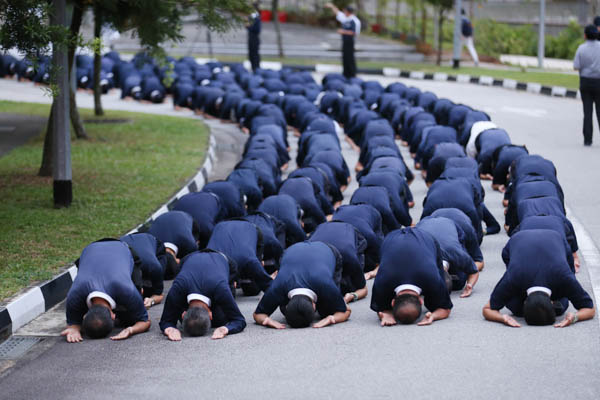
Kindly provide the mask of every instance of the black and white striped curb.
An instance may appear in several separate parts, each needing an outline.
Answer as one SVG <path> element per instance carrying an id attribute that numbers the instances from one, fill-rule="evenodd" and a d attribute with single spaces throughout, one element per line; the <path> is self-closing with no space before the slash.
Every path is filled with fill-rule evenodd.
<path id="1" fill-rule="evenodd" d="M 388 77 L 392 77 L 405 78 L 419 80 L 428 80 L 444 82 L 468 83 L 485 86 L 498 87 L 513 90 L 545 95 L 550 96 L 577 99 L 581 98 L 578 90 L 574 90 L 559 86 L 548 86 L 537 83 L 531 83 L 521 82 L 511 79 L 499 79 L 489 76 L 475 76 L 464 74 L 431 73 L 420 71 L 411 71 L 392 68 L 358 68 L 357 72 L 360 74 L 377 75 Z M 262 62 L 261 67 L 273 69 L 279 69 L 286 68 L 310 71 L 321 73 L 341 73 L 343 68 L 339 65 L 329 64 L 301 65 L 284 64 L 277 62 Z"/>
<path id="2" fill-rule="evenodd" d="M 74 264 L 52 279 L 30 289 L 12 301 L 7 304 L 5 308 L 0 308 L 0 340 L 9 336 L 20 328 L 65 299 L 68 292 L 77 274 L 77 269 Z M 191 192 L 196 192 L 202 189 L 212 171 L 217 160 L 216 152 L 217 142 L 211 133 L 209 140 L 208 152 L 202 168 L 168 201 L 160 207 L 143 223 L 128 233 L 133 233 L 147 230 L 150 224 L 160 215 L 170 210 L 178 199 Z"/>

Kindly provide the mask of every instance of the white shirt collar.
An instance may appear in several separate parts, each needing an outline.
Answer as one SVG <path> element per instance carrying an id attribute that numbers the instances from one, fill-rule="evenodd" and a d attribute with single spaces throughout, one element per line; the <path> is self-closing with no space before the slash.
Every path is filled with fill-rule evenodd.
<path id="1" fill-rule="evenodd" d="M 203 295 L 196 293 L 190 293 L 189 295 L 188 293 L 187 299 L 188 305 L 191 301 L 196 300 L 198 300 L 204 303 L 209 307 L 211 306 L 211 299 Z"/>
<path id="2" fill-rule="evenodd" d="M 527 295 L 529 295 L 534 292 L 541 292 L 545 293 L 549 296 L 551 296 L 552 292 L 551 289 L 545 287 L 539 286 L 535 286 L 527 289 Z"/>
<path id="3" fill-rule="evenodd" d="M 304 295 L 310 298 L 315 304 L 317 301 L 317 296 L 315 292 L 310 289 L 306 288 L 295 288 L 297 289 L 293 289 L 288 292 L 288 297 L 290 300 L 293 296 L 300 295 Z"/>
<path id="4" fill-rule="evenodd" d="M 92 299 L 95 298 L 101 298 L 107 301 L 113 311 L 116 307 L 116 303 L 114 299 L 112 297 L 105 293 L 98 291 L 93 291 L 87 296 L 86 301 L 88 309 L 92 307 Z"/>
<path id="5" fill-rule="evenodd" d="M 172 243 L 168 242 L 164 242 L 164 246 L 169 249 L 173 250 L 175 253 L 176 256 L 178 252 L 178 246 Z"/>
<path id="6" fill-rule="evenodd" d="M 396 295 L 401 292 L 406 290 L 410 290 L 415 292 L 419 295 L 421 294 L 422 290 L 421 288 L 415 285 L 409 284 L 404 284 L 397 286 L 394 290 L 394 291 Z"/>

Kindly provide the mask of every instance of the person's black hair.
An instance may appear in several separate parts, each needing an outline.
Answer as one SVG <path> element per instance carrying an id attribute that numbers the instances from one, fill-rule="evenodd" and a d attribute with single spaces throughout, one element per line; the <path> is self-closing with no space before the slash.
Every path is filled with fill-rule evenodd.
<path id="1" fill-rule="evenodd" d="M 355 10 L 353 6 L 349 5 L 345 6 L 344 9 L 350 13 L 354 13 Z"/>
<path id="2" fill-rule="evenodd" d="M 203 336 L 207 334 L 210 328 L 211 324 L 210 317 L 208 311 L 205 307 L 199 306 L 189 307 L 184 317 L 182 322 L 184 331 L 188 336 Z"/>
<path id="3" fill-rule="evenodd" d="M 286 321 L 293 328 L 301 328 L 308 327 L 314 318 L 314 310 L 312 300 L 308 296 L 302 295 L 296 295 L 291 298 L 286 307 L 285 312 Z"/>
<path id="4" fill-rule="evenodd" d="M 461 15 L 465 15 L 466 13 L 464 8 L 461 8 Z"/>
<path id="5" fill-rule="evenodd" d="M 594 25 L 587 25 L 584 30 L 584 34 L 587 40 L 594 40 L 598 38 L 598 28 Z"/>
<path id="6" fill-rule="evenodd" d="M 550 325 L 555 322 L 556 316 L 552 302 L 549 296 L 545 293 L 537 291 L 529 294 L 525 300 L 523 307 L 523 315 L 528 325 L 535 325 L 539 326 L 546 325 Z"/>
<path id="7" fill-rule="evenodd" d="M 596 27 L 600 27 L 600 16 L 596 16 L 593 21 L 593 23 Z"/>
<path id="8" fill-rule="evenodd" d="M 393 309 L 393 315 L 397 322 L 404 324 L 411 324 L 415 322 L 421 315 L 422 307 L 419 297 L 415 295 L 406 293 L 407 294 L 402 294 L 395 297 Z"/>
<path id="9" fill-rule="evenodd" d="M 164 279 L 167 280 L 171 280 L 175 278 L 179 272 L 180 270 L 180 266 L 177 262 L 175 256 L 168 252 L 165 255 L 166 262 L 164 275 Z"/>
<path id="10" fill-rule="evenodd" d="M 108 308 L 101 305 L 93 305 L 83 318 L 82 327 L 83 332 L 89 337 L 93 339 L 99 339 L 108 336 L 114 328 L 114 322 L 111 316 L 110 311 Z"/>

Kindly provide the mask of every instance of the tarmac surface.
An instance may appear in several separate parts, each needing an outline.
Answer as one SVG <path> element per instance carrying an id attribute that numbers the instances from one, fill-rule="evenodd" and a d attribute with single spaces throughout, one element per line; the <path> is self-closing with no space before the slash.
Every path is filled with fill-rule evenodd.
<path id="1" fill-rule="evenodd" d="M 237 301 L 249 324 L 245 331 L 216 342 L 208 338 L 185 338 L 179 343 L 169 342 L 158 329 L 162 305 L 150 309 L 151 331 L 121 342 L 86 340 L 79 344 L 68 344 L 55 336 L 64 325 L 64 312 L 60 308 L 23 328 L 17 335 L 49 335 L 24 358 L 0 370 L 0 399 L 53 398 L 130 398 L 134 397 L 237 398 L 276 397 L 282 399 L 307 397 L 324 398 L 390 398 L 407 397 L 445 399 L 464 398 L 493 398 L 600 399 L 600 375 L 596 372 L 600 361 L 600 327 L 598 318 L 563 329 L 524 326 L 518 329 L 484 321 L 480 311 L 505 268 L 501 260 L 501 250 L 508 238 L 502 233 L 485 238 L 482 247 L 486 264 L 471 298 L 459 299 L 459 291 L 452 294 L 454 305 L 450 318 L 425 327 L 411 326 L 380 327 L 376 314 L 369 309 L 370 297 L 350 305 L 352 312 L 349 322 L 321 329 L 273 330 L 253 324 L 251 315 L 260 297 L 238 297 Z M 581 102 L 467 84 L 402 80 L 403 82 L 488 112 L 495 123 L 508 131 L 514 143 L 527 145 L 531 153 L 541 154 L 556 164 L 568 207 L 597 245 L 600 237 L 600 219 L 597 183 L 600 169 L 599 145 L 583 148 Z M 223 130 L 217 137 L 220 153 L 216 171 L 221 176 L 228 174 L 239 148 L 236 143 L 244 138 L 233 126 L 211 121 L 211 125 Z M 174 112 L 168 103 L 159 106 L 120 101 L 116 92 L 103 97 L 104 108 L 192 116 L 189 112 Z M 0 80 L 0 97 L 18 101 L 48 102 L 41 93 L 12 81 Z M 499 221 L 503 221 L 500 193 L 491 191 L 489 182 L 483 182 L 486 192 L 486 204 Z M 418 222 L 426 186 L 418 176 L 411 187 L 417 204 L 410 214 Z M 593 259 L 584 258 L 578 279 L 591 294 L 590 268 L 597 268 Z M 343 154 L 352 169 L 358 155 L 343 141 Z M 88 93 L 79 93 L 79 106 L 90 107 L 92 99 Z M 398 78 L 366 77 L 380 80 L 384 85 Z M 402 148 L 405 159 L 412 165 L 406 150 Z M 346 193 L 347 198 L 356 186 L 351 186 Z M 284 321 L 278 311 L 274 318 Z"/>
<path id="2" fill-rule="evenodd" d="M 45 126 L 48 118 L 43 117 L 4 113 L 0 111 L 0 157 L 5 155 L 13 149 L 25 143 L 30 139 L 37 136 Z"/>
<path id="3" fill-rule="evenodd" d="M 184 23 L 182 33 L 185 38 L 182 42 L 166 44 L 165 49 L 168 54 L 181 56 L 186 55 L 210 54 L 211 46 L 214 55 L 237 56 L 244 56 L 248 54 L 246 29 L 242 26 L 223 33 L 211 32 L 209 43 L 206 28 L 195 22 L 189 21 Z M 341 59 L 341 37 L 335 29 L 310 26 L 292 23 L 281 23 L 280 28 L 285 57 L 316 59 Z M 416 52 L 414 46 L 391 40 L 364 35 L 359 35 L 356 40 L 356 59 L 361 60 L 383 60 L 401 62 L 422 62 L 425 56 Z M 275 57 L 279 55 L 274 25 L 270 22 L 262 22 L 260 53 L 262 57 Z M 139 40 L 127 33 L 123 33 L 118 39 L 111 41 L 115 49 L 120 52 L 136 52 L 140 50 Z M 82 31 L 85 37 L 91 38 L 93 34 L 93 27 L 90 23 L 82 27 Z"/>

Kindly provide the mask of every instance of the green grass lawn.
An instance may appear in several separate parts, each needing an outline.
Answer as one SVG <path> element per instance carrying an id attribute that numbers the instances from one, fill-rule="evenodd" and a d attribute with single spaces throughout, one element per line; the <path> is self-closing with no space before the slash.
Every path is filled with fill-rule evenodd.
<path id="1" fill-rule="evenodd" d="M 549 86 L 562 86 L 571 89 L 578 89 L 579 85 L 579 79 L 577 75 L 557 72 L 549 72 L 537 70 L 529 70 L 523 71 L 515 69 L 496 69 L 481 67 L 462 67 L 459 69 L 454 69 L 450 66 L 439 66 L 429 63 L 396 63 L 372 61 L 358 61 L 357 63 L 359 68 L 369 68 L 378 69 L 386 67 L 396 68 L 401 70 L 431 72 L 441 72 L 451 74 L 467 74 L 473 76 L 481 76 L 483 75 L 501 79 L 513 79 L 520 82 L 531 82 Z M 314 65 L 315 63 L 330 64 L 341 64 L 332 60 L 321 60 L 298 58 L 285 58 L 263 57 L 262 61 L 277 61 L 285 64 L 306 65 Z M 245 60 L 245 57 L 225 56 L 214 57 L 224 62 L 239 62 Z M 196 55 L 200 57 L 208 57 L 205 55 Z"/>
<path id="2" fill-rule="evenodd" d="M 37 176 L 42 154 L 43 134 L 27 144 L 12 151 L 0 159 L 0 196 L 2 203 L 0 210 L 0 247 L 2 254 L 0 261 L 0 302 L 32 283 L 49 279 L 63 267 L 77 258 L 84 246 L 95 240 L 106 237 L 118 237 L 142 222 L 194 175 L 204 160 L 209 134 L 205 125 L 197 120 L 136 113 L 107 111 L 106 119 L 125 118 L 132 122 L 121 124 L 85 124 L 90 140 L 72 140 L 73 204 L 69 209 L 54 209 L 52 199 L 52 179 Z M 0 101 L 0 112 L 47 116 L 50 106 Z M 93 118 L 93 110 L 81 109 L 83 119 Z"/>

